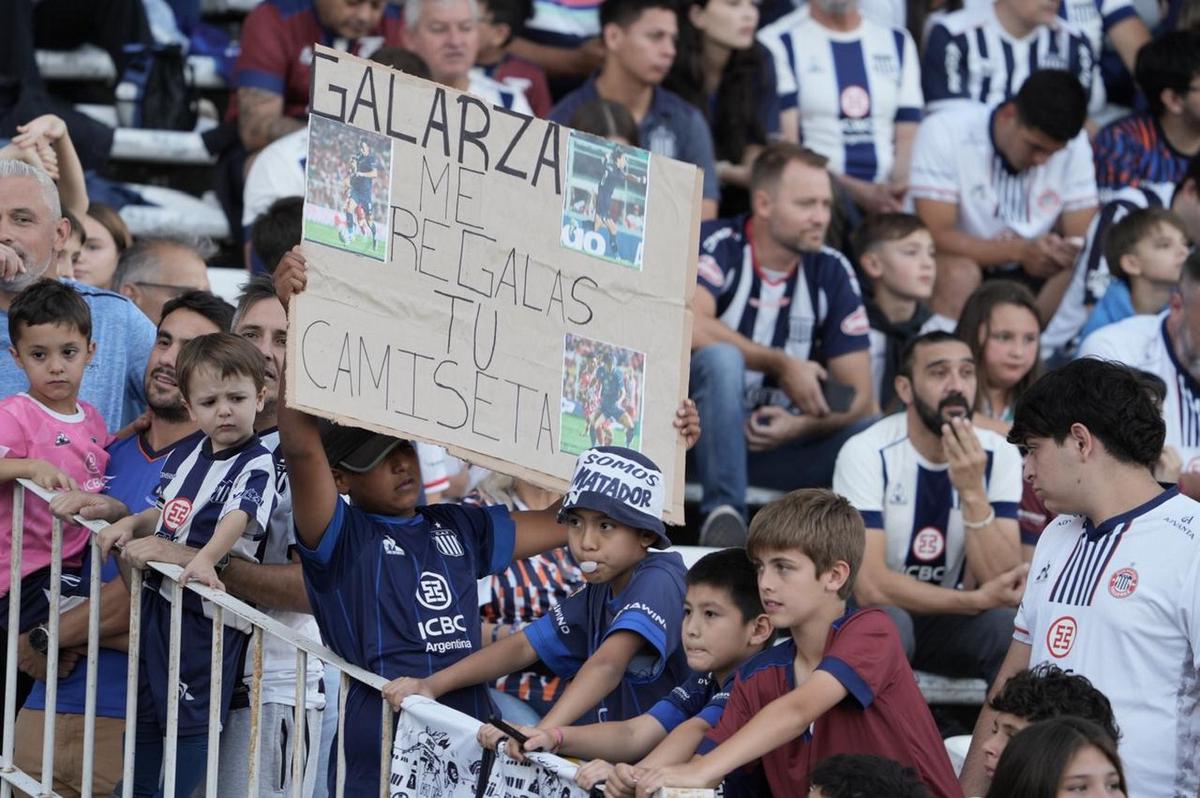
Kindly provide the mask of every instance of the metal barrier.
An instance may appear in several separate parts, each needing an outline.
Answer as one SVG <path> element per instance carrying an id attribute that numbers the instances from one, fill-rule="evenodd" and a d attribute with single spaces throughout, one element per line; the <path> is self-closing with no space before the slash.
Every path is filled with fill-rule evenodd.
<path id="1" fill-rule="evenodd" d="M 178 583 L 181 567 L 152 561 L 148 566 L 171 581 L 171 600 L 168 683 L 176 696 L 167 705 L 167 728 L 163 757 L 164 795 L 174 796 L 177 735 L 181 624 L 184 590 L 191 590 L 214 604 L 210 696 L 220 696 L 222 672 L 223 623 L 226 612 L 246 621 L 254 628 L 248 654 L 253 664 L 250 697 L 251 717 L 248 762 L 249 795 L 257 795 L 260 775 L 259 732 L 262 714 L 263 636 L 274 635 L 297 649 L 294 728 L 296 741 L 305 739 L 308 660 L 311 656 L 340 669 L 336 797 L 344 796 L 345 764 L 344 735 L 345 703 L 352 679 L 380 691 L 389 680 L 348 663 L 318 642 L 304 636 L 227 593 L 191 583 L 181 588 Z M 53 519 L 49 603 L 46 699 L 40 782 L 17 768 L 14 759 L 16 716 L 17 645 L 20 620 L 24 509 L 28 493 L 48 503 L 53 494 L 24 479 L 14 484 L 11 578 L 4 705 L 4 744 L 0 756 L 0 798 L 11 798 L 14 787 L 31 795 L 54 798 L 55 720 L 57 707 L 59 619 L 63 541 L 63 523 Z M 108 524 L 76 517 L 75 521 L 90 530 L 89 612 L 84 727 L 82 796 L 92 798 L 100 628 L 101 562 L 96 534 Z M 136 568 L 131 572 L 126 719 L 123 771 L 123 798 L 132 798 L 137 718 L 141 595 L 144 573 Z M 206 798 L 216 798 L 219 761 L 220 700 L 209 702 Z M 382 704 L 380 795 L 386 798 L 391 765 L 393 716 L 387 701 Z M 292 796 L 301 798 L 304 784 L 304 746 L 295 744 L 292 759 Z"/>

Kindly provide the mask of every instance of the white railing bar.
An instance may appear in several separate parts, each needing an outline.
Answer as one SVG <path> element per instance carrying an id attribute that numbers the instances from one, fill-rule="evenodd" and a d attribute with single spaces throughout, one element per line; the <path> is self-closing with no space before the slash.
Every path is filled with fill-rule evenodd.
<path id="1" fill-rule="evenodd" d="M 166 697 L 166 729 L 162 760 L 164 796 L 175 796 L 179 709 L 179 705 L 183 697 L 180 692 L 182 606 L 184 601 L 184 589 L 176 582 L 171 582 L 168 670 Z"/>
<path id="2" fill-rule="evenodd" d="M 122 798 L 133 798 L 133 789 L 138 709 L 139 666 L 140 662 L 140 620 L 144 577 L 142 569 L 132 569 L 130 575 L 130 611 L 128 646 L 126 720 L 123 768 L 123 789 Z"/>
<path id="3" fill-rule="evenodd" d="M 90 536 L 89 544 L 90 558 L 87 667 L 85 696 L 84 746 L 83 750 L 82 773 L 91 775 L 94 771 L 96 730 L 99 646 L 101 601 L 100 592 L 102 588 L 101 577 L 101 562 L 98 542 L 94 536 Z M 87 775 L 83 775 L 81 787 L 81 798 L 92 798 L 93 779 Z"/>
<path id="4" fill-rule="evenodd" d="M 337 753 L 337 770 L 335 786 L 335 798 L 344 798 L 345 794 L 346 765 L 345 760 L 345 727 L 346 707 L 350 681 L 349 675 L 343 672 L 339 678 L 339 707 L 337 736 L 338 740 Z"/>
<path id="5" fill-rule="evenodd" d="M 3 724 L 4 738 L 2 753 L 4 780 L 0 782 L 0 798 L 10 798 L 12 791 L 8 778 L 17 773 L 14 760 L 17 677 L 17 645 L 20 632 L 20 615 L 24 512 L 24 492 L 19 485 L 14 485 L 13 521 L 10 572 L 8 627 L 6 646 L 6 682 Z M 31 779 L 30 783 L 40 792 L 40 784 Z"/>
<path id="6" fill-rule="evenodd" d="M 186 588 L 270 634 L 315 657 L 336 667 L 355 680 L 381 691 L 389 680 L 348 662 L 317 641 L 299 633 L 226 592 L 213 590 L 197 582 L 190 582 Z M 148 567 L 176 582 L 183 569 L 179 566 L 165 562 L 150 561 Z M 105 522 L 80 518 L 76 516 L 73 520 L 94 532 L 98 532 L 107 526 Z M 18 481 L 48 502 L 55 494 L 22 479 Z"/>
<path id="7" fill-rule="evenodd" d="M 307 653 L 297 649 L 296 658 L 295 708 L 293 723 L 293 746 L 291 767 L 292 773 L 292 798 L 303 798 L 307 736 Z M 314 751 L 308 755 L 315 755 Z"/>
<path id="8" fill-rule="evenodd" d="M 206 798 L 217 798 L 219 758 L 220 751 L 219 738 L 221 727 L 220 711 L 224 656 L 223 647 L 224 637 L 223 608 L 214 606 L 211 619 L 212 623 L 210 673 L 206 790 Z"/>
<path id="9" fill-rule="evenodd" d="M 54 748 L 57 713 L 58 666 L 60 657 L 59 642 L 63 542 L 63 523 L 58 517 L 52 517 L 50 588 L 47 629 L 49 641 L 46 657 L 47 661 L 42 760 L 42 793 L 49 793 L 53 790 L 55 752 Z"/>
<path id="10" fill-rule="evenodd" d="M 18 769 L 3 774 L 3 786 L 5 790 L 10 792 L 15 787 L 27 795 L 42 798 L 62 798 L 56 793 L 44 794 L 39 781 Z"/>
<path id="11" fill-rule="evenodd" d="M 253 632 L 251 642 L 252 677 L 250 691 L 250 732 L 248 761 L 247 796 L 257 796 L 261 761 L 262 703 L 263 654 L 264 636 L 262 629 L 256 627 Z"/>
<path id="12" fill-rule="evenodd" d="M 391 766 L 393 739 L 393 729 L 394 713 L 388 701 L 381 696 L 381 728 L 380 771 L 379 794 L 380 798 L 389 798 L 390 792 Z"/>

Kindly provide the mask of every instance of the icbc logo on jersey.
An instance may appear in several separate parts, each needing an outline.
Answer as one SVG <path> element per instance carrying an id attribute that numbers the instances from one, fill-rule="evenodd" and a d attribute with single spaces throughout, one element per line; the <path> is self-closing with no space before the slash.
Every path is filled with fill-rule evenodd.
<path id="1" fill-rule="evenodd" d="M 1056 658 L 1061 658 L 1068 655 L 1073 647 L 1078 629 L 1076 620 L 1070 616 L 1062 616 L 1054 621 L 1048 630 L 1046 640 L 1049 653 Z"/>
<path id="2" fill-rule="evenodd" d="M 935 560 L 941 556 L 945 548 L 945 539 L 943 533 L 935 527 L 929 526 L 921 529 L 913 538 L 912 551 L 914 557 L 924 562 L 929 562 Z"/>
<path id="3" fill-rule="evenodd" d="M 1111 595 L 1118 599 L 1123 599 L 1133 594 L 1137 588 L 1138 580 L 1138 573 L 1132 568 L 1125 567 L 1115 571 L 1110 579 L 1108 589 Z"/>
<path id="4" fill-rule="evenodd" d="M 174 532 L 184 524 L 189 516 L 192 508 L 192 502 L 184 497 L 178 497 L 169 501 L 164 507 L 162 513 L 164 527 L 169 531 Z"/>

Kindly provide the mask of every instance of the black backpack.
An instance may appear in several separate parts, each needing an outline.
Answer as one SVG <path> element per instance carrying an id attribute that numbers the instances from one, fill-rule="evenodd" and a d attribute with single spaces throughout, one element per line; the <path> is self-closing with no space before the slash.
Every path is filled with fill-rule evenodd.
<path id="1" fill-rule="evenodd" d="M 124 47 L 129 59 L 116 89 L 118 116 L 122 126 L 151 129 L 191 131 L 195 129 L 197 118 L 197 94 L 192 73 L 180 45 L 150 45 L 134 44 Z"/>

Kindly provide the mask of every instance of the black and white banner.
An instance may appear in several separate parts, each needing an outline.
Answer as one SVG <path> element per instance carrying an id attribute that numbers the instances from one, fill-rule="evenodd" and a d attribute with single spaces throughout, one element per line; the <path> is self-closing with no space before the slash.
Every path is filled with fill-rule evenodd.
<path id="1" fill-rule="evenodd" d="M 479 792 L 480 773 L 486 769 L 484 752 L 475 739 L 480 721 L 436 702 L 416 695 L 404 700 L 394 741 L 390 794 L 391 798 L 545 798 L 587 798 L 587 793 L 573 783 L 577 767 L 559 757 L 544 753 L 532 754 L 533 764 L 521 765 L 502 755 L 496 757 L 485 777 L 487 785 Z"/>

